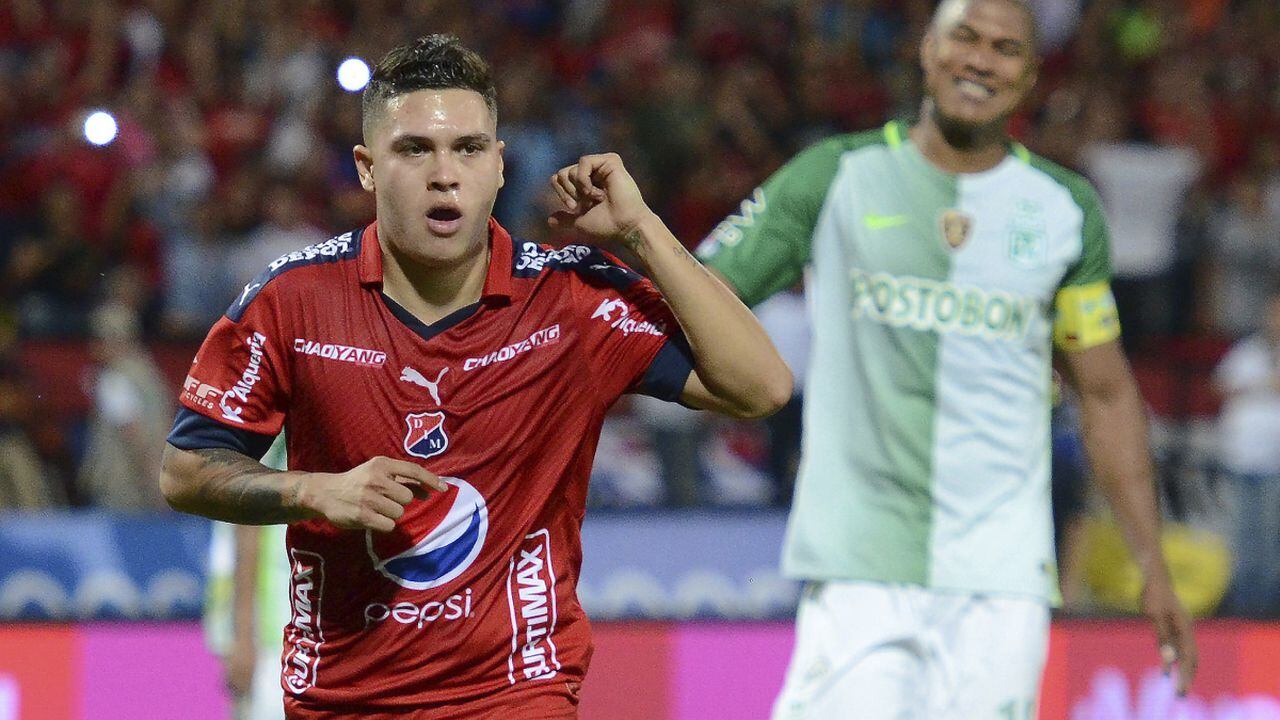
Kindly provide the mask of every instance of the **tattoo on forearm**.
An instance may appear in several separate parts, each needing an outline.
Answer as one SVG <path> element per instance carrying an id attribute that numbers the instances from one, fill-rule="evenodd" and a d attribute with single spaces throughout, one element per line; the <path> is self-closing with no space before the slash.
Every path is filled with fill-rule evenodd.
<path id="1" fill-rule="evenodd" d="M 621 235 L 619 242 L 631 252 L 638 252 L 639 247 L 643 241 L 643 237 L 641 232 L 638 227 L 634 227 Z"/>
<path id="2" fill-rule="evenodd" d="M 230 521 L 254 524 L 285 522 L 296 518 L 297 513 L 290 509 L 295 498 L 285 496 L 279 485 L 263 481 L 277 472 L 240 453 L 227 449 L 199 449 L 192 453 L 202 460 L 199 472 L 208 480 L 199 486 L 196 501 L 210 512 Z"/>
<path id="3" fill-rule="evenodd" d="M 709 277 L 710 273 L 707 269 L 682 243 L 675 242 L 672 247 L 673 251 L 687 261 L 692 264 Z"/>

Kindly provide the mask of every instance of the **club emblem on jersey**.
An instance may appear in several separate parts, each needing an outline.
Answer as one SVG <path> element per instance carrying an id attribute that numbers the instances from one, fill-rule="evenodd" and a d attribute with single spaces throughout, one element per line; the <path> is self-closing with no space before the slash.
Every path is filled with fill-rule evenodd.
<path id="1" fill-rule="evenodd" d="M 406 452 L 418 458 L 430 458 L 441 454 L 447 449 L 449 441 L 444 426 L 445 416 L 443 412 L 423 412 L 419 413 L 409 413 L 406 417 L 407 430 L 403 445 Z"/>
<path id="2" fill-rule="evenodd" d="M 1017 225 L 1009 227 L 1008 240 L 1008 254 L 1011 261 L 1019 266 L 1030 269 L 1038 267 L 1045 263 L 1045 251 L 1044 234 L 1039 228 Z"/>
<path id="3" fill-rule="evenodd" d="M 943 238 L 951 249 L 958 249 L 967 242 L 971 234 L 973 222 L 970 216 L 956 209 L 949 209 L 942 213 L 940 221 Z"/>
<path id="4" fill-rule="evenodd" d="M 1014 211 L 1010 217 L 1007 229 L 1008 235 L 1008 256 L 1012 263 L 1026 269 L 1034 269 L 1044 266 L 1047 262 L 1046 226 L 1043 208 L 1040 203 L 1026 199 L 1017 199 L 1014 204 Z"/>
<path id="5" fill-rule="evenodd" d="M 416 518 L 406 525 L 414 530 L 414 534 L 366 532 L 366 544 L 369 556 L 379 573 L 402 587 L 418 590 L 430 589 L 445 584 L 456 578 L 472 565 L 482 549 L 488 531 L 488 514 L 486 501 L 476 488 L 464 480 L 453 478 L 441 478 L 450 486 L 449 490 L 428 500 L 426 517 Z"/>

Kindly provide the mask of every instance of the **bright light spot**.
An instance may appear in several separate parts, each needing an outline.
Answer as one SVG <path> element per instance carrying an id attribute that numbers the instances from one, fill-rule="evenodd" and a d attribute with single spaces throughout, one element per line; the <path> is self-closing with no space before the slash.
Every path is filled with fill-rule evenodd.
<path id="1" fill-rule="evenodd" d="M 343 61 L 338 67 L 337 78 L 340 85 L 344 90 L 354 93 L 362 91 L 369 81 L 371 74 L 369 66 L 361 59 L 354 56 Z"/>
<path id="2" fill-rule="evenodd" d="M 89 114 L 84 121 L 83 132 L 86 139 L 91 143 L 98 146 L 105 146 L 116 139 L 118 131 L 118 126 L 115 118 L 106 111 L 98 110 Z"/>

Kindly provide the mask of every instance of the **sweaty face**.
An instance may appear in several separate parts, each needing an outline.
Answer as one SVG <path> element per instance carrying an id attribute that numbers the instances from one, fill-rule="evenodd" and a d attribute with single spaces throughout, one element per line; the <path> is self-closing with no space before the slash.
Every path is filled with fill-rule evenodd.
<path id="1" fill-rule="evenodd" d="M 1026 11 L 1006 0 L 953 0 L 942 6 L 922 45 L 921 57 L 927 94 L 933 101 L 936 111 L 946 122 L 973 130 L 1004 123 L 1036 80 L 1036 66 L 1032 19 Z"/>
<path id="2" fill-rule="evenodd" d="M 390 99 L 370 138 L 370 147 L 357 146 L 356 158 L 364 188 L 375 193 L 380 238 L 400 253 L 426 266 L 450 265 L 482 251 L 487 239 L 487 222 L 503 178 L 502 143 L 496 139 L 496 122 L 480 93 L 464 89 L 419 90 Z"/>

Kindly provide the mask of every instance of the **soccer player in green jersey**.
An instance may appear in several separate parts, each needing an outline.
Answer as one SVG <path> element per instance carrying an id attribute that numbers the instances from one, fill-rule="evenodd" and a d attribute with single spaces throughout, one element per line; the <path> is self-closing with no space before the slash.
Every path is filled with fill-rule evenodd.
<path id="1" fill-rule="evenodd" d="M 1032 154 L 1008 137 L 1005 123 L 1037 79 L 1034 18 L 1023 0 L 943 0 L 919 49 L 927 91 L 917 123 L 827 139 L 801 153 L 765 182 L 703 245 L 703 258 L 751 305 L 791 286 L 807 271 L 814 341 L 805 397 L 803 455 L 784 547 L 784 571 L 807 582 L 799 610 L 796 647 L 774 718 L 942 718 L 1026 720 L 1033 717 L 1047 648 L 1049 606 L 1057 600 L 1050 506 L 1050 389 L 1053 354 L 1079 394 L 1084 438 L 1091 465 L 1144 575 L 1141 609 L 1153 623 L 1166 672 L 1177 666 L 1176 688 L 1184 693 L 1195 672 L 1196 650 L 1190 620 L 1175 594 L 1159 542 L 1160 528 L 1144 405 L 1118 341 L 1120 331 L 1111 292 L 1108 231 L 1094 189 L 1082 178 Z"/>
<path id="2" fill-rule="evenodd" d="M 250 526 L 215 522 L 213 526 L 204 622 L 208 646 L 222 659 L 225 681 L 233 699 L 232 720 L 284 720 L 284 689 L 280 682 L 283 639 L 281 630 L 289 621 L 289 598 L 290 566 L 285 548 L 286 525 Z M 283 470 L 287 468 L 286 445 L 281 432 L 260 462 L 269 468 Z"/>

